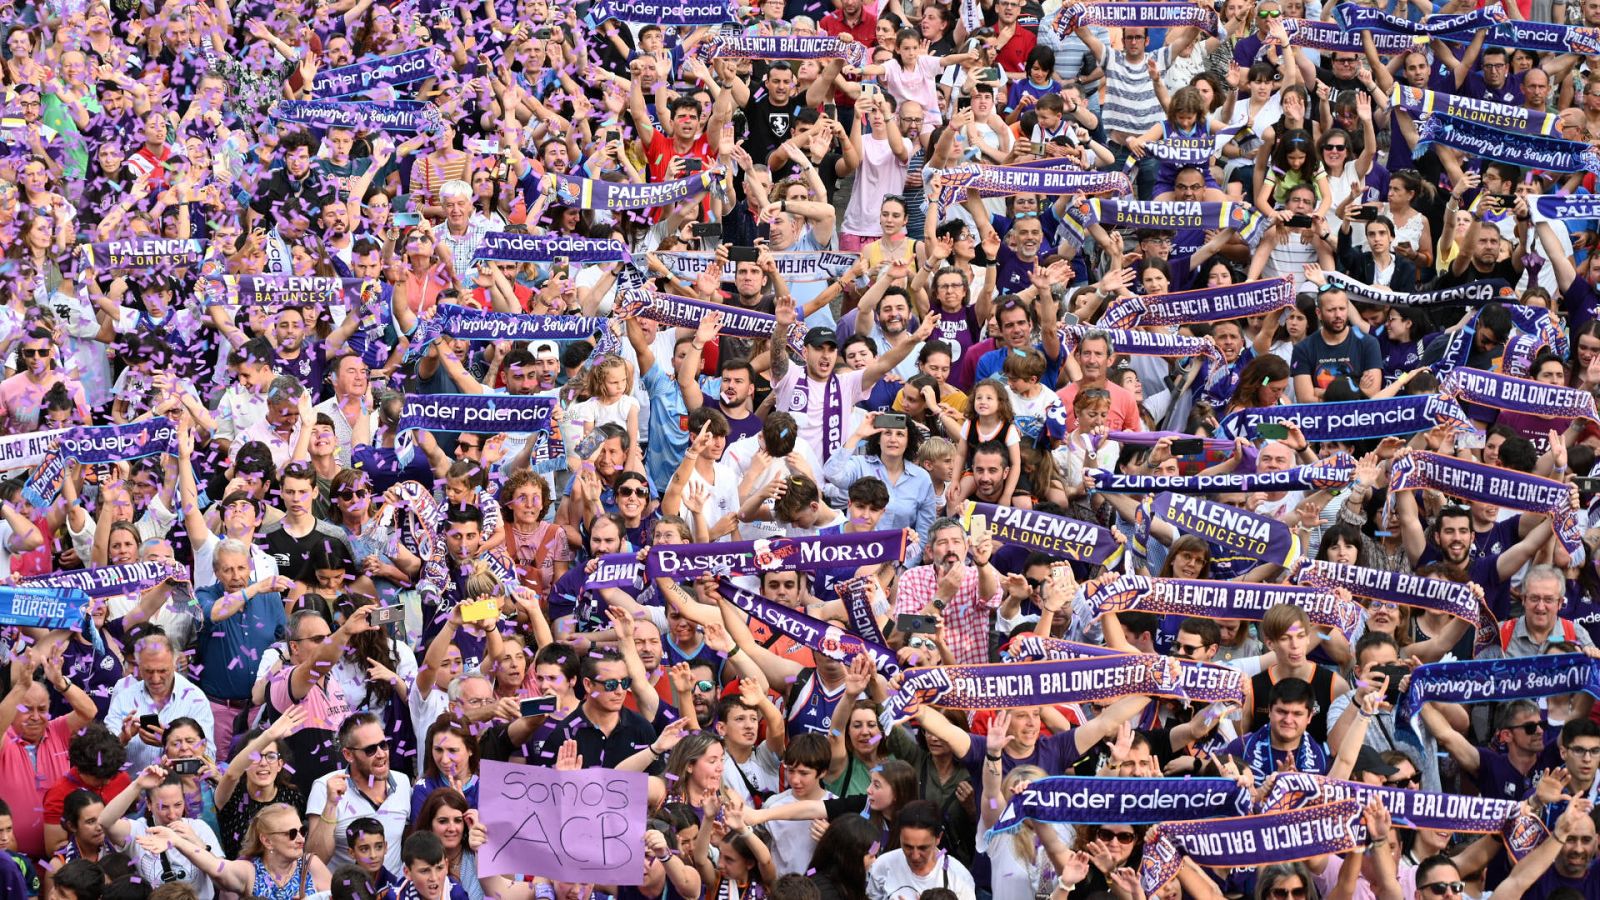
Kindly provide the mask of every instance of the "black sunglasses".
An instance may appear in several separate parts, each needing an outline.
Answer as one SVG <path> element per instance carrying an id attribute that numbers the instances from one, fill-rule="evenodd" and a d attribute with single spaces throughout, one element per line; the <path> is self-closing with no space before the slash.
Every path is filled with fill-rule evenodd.
<path id="1" fill-rule="evenodd" d="M 649 495 L 648 489 L 641 487 L 620 487 L 615 492 L 617 497 L 635 497 L 648 499 Z"/>
<path id="2" fill-rule="evenodd" d="M 1543 731 L 1544 727 L 1543 723 L 1538 721 L 1533 721 L 1514 726 L 1506 726 L 1509 731 L 1519 731 L 1526 735 L 1530 736 L 1539 734 Z"/>
<path id="3" fill-rule="evenodd" d="M 1465 884 L 1461 881 L 1453 881 L 1449 882 L 1436 882 L 1419 886 L 1419 891 L 1426 891 L 1436 896 L 1446 896 L 1452 894 L 1460 895 L 1464 892 Z"/>
<path id="4" fill-rule="evenodd" d="M 351 748 L 355 751 L 369 757 L 381 752 L 386 752 L 390 746 L 390 741 L 385 739 L 364 747 Z"/>

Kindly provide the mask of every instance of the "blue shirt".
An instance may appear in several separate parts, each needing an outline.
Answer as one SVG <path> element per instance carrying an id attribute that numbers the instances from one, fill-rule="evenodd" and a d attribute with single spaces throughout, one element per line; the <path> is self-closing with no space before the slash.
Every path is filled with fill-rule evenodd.
<path id="1" fill-rule="evenodd" d="M 892 530 L 910 527 L 925 540 L 927 531 L 933 522 L 936 503 L 931 477 L 924 469 L 915 463 L 905 462 L 899 481 L 892 480 L 878 457 L 847 455 L 843 452 L 832 455 L 824 468 L 823 475 L 834 494 L 845 495 L 852 484 L 861 478 L 874 477 L 883 481 L 888 488 L 889 502 L 876 530 Z M 906 566 L 916 565 L 920 558 L 919 549 L 909 551 Z"/>
<path id="2" fill-rule="evenodd" d="M 650 397 L 648 427 L 650 439 L 646 453 L 645 466 L 652 485 L 667 485 L 683 458 L 690 444 L 690 438 L 684 426 L 688 411 L 681 391 L 675 380 L 657 360 L 654 366 L 642 376 L 642 382 Z"/>
<path id="3" fill-rule="evenodd" d="M 195 591 L 205 625 L 204 636 L 198 647 L 199 660 L 202 665 L 198 685 L 207 696 L 215 699 L 242 700 L 250 697 L 258 663 L 263 653 L 287 632 L 287 620 L 281 595 L 275 591 L 251 595 L 236 613 L 220 621 L 212 619 L 212 606 L 227 592 L 219 582 Z"/>
<path id="4" fill-rule="evenodd" d="M 1009 348 L 1001 347 L 985 353 L 979 360 L 975 368 L 974 383 L 1001 376 L 1006 355 L 1011 352 Z M 1054 388 L 1058 381 L 1061 364 L 1061 356 L 1052 359 L 1042 342 L 1035 344 L 1035 349 L 1045 356 L 1047 368 L 1040 382 L 1048 388 Z"/>

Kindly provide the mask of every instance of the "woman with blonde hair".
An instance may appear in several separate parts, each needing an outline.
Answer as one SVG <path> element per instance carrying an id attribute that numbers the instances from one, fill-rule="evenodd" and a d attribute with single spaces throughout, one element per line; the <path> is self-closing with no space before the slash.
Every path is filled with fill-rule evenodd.
<path id="1" fill-rule="evenodd" d="M 978 835 L 987 835 L 987 842 L 978 850 L 990 860 L 995 900 L 1029 900 L 1040 895 L 1040 886 L 1052 880 L 1047 877 L 1048 858 L 1065 851 L 1071 838 L 1059 826 L 1025 820 L 1013 830 L 995 833 L 991 831 L 1011 799 L 1034 781 L 1046 777 L 1047 772 L 1035 765 L 1018 765 L 1002 778 L 1000 761 L 986 762 L 983 766 L 984 796 L 996 799 L 982 805 Z M 996 714 L 987 734 L 988 757 L 1001 753 L 1009 738 L 1010 710 L 1000 710 Z"/>
<path id="2" fill-rule="evenodd" d="M 310 894 L 331 889 L 331 873 L 321 859 L 305 852 L 307 830 L 299 812 L 287 804 L 274 804 L 260 811 L 246 833 L 239 860 L 221 860 L 189 837 L 162 826 L 152 827 L 137 841 L 148 853 L 159 854 L 174 848 L 203 871 L 210 873 L 215 885 L 225 891 L 270 900 L 298 900 Z"/>

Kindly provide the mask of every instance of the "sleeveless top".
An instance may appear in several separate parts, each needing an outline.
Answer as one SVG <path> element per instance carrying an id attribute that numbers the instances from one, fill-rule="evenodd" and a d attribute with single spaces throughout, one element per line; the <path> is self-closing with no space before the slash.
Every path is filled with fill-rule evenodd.
<path id="1" fill-rule="evenodd" d="M 258 858 L 252 861 L 255 872 L 250 893 L 264 900 L 297 900 L 317 891 L 310 884 L 307 865 L 302 861 L 296 868 L 293 876 L 286 885 L 279 887 L 268 872 L 262 859 Z"/>
<path id="2" fill-rule="evenodd" d="M 1318 741 L 1326 744 L 1328 727 L 1327 714 L 1332 701 L 1333 675 L 1327 668 L 1318 667 L 1311 681 L 1313 696 L 1312 717 L 1306 733 Z M 1251 681 L 1253 697 L 1252 724 L 1266 722 L 1268 713 L 1268 699 L 1275 680 L 1267 669 L 1255 674 Z"/>
<path id="3" fill-rule="evenodd" d="M 790 735 L 808 733 L 828 734 L 831 728 L 831 716 L 843 692 L 843 685 L 830 692 L 818 677 L 815 669 L 809 669 L 802 672 L 796 681 L 787 717 Z"/>

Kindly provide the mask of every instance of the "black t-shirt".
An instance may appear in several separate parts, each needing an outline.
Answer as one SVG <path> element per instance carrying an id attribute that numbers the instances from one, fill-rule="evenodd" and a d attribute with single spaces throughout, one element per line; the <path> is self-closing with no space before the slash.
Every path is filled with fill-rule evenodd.
<path id="1" fill-rule="evenodd" d="M 1508 284 L 1515 284 L 1518 280 L 1519 271 L 1509 259 L 1499 261 L 1487 272 L 1480 271 L 1470 260 L 1462 273 L 1458 275 L 1448 267 L 1439 275 L 1434 286 L 1439 289 L 1491 279 L 1502 279 Z"/>
<path id="2" fill-rule="evenodd" d="M 314 549 L 331 544 L 338 545 L 353 562 L 354 555 L 347 540 L 338 528 L 319 520 L 310 532 L 298 538 L 289 533 L 284 521 L 280 521 L 261 533 L 260 543 L 277 561 L 279 574 L 304 583 L 314 583 L 315 571 L 311 563 L 311 557 Z"/>
<path id="3" fill-rule="evenodd" d="M 775 105 L 768 96 L 750 102 L 744 112 L 748 135 L 744 147 L 758 165 L 765 163 L 769 154 L 792 135 L 795 117 L 804 106 L 802 97 L 792 97 L 785 104 Z"/>

